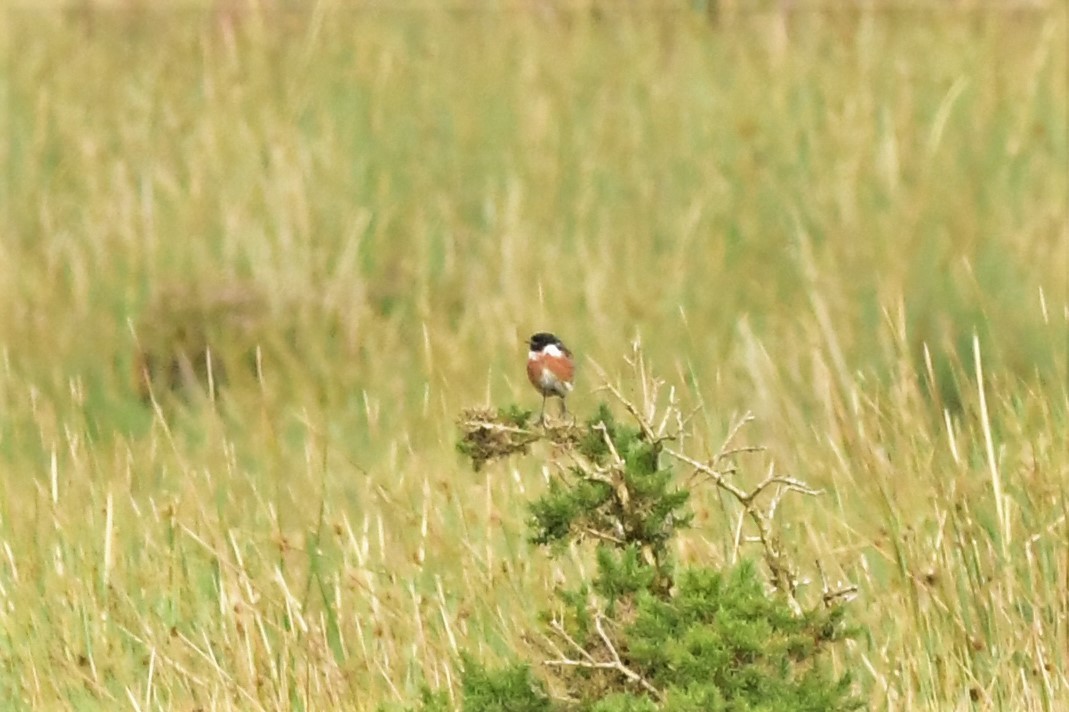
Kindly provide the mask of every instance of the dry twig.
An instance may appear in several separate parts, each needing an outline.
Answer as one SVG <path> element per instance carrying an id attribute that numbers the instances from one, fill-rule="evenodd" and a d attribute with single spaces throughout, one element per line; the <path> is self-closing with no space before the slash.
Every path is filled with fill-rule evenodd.
<path id="1" fill-rule="evenodd" d="M 555 620 L 551 622 L 551 628 L 579 653 L 580 659 L 570 658 L 563 655 L 557 659 L 544 661 L 545 665 L 553 667 L 569 667 L 615 671 L 631 682 L 639 685 L 659 702 L 664 700 L 664 694 L 642 676 L 625 664 L 612 640 L 605 630 L 603 623 L 605 617 L 599 610 L 594 613 L 595 628 L 610 659 L 606 660 L 599 660 L 593 657 L 590 652 L 571 637 L 560 623 Z"/>

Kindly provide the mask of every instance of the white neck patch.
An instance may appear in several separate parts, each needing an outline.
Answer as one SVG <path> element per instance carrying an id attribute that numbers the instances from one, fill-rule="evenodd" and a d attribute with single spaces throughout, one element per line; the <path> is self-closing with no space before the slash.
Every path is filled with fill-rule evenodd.
<path id="1" fill-rule="evenodd" d="M 549 344 L 543 349 L 543 353 L 552 357 L 559 358 L 563 356 L 563 352 L 558 345 L 554 344 Z"/>

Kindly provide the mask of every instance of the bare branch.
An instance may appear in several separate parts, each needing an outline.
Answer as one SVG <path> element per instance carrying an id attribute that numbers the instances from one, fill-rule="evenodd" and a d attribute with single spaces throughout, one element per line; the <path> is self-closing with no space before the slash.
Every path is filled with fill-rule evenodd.
<path id="1" fill-rule="evenodd" d="M 613 643 L 605 631 L 602 624 L 604 617 L 599 611 L 595 618 L 595 628 L 605 645 L 610 654 L 617 669 L 629 679 L 640 684 L 645 690 L 653 695 L 659 701 L 663 701 L 663 697 L 662 693 L 640 675 L 629 668 L 623 663 L 620 656 Z"/>
<path id="2" fill-rule="evenodd" d="M 658 701 L 664 701 L 664 694 L 641 675 L 633 670 L 624 663 L 612 640 L 603 627 L 604 615 L 598 611 L 595 615 L 595 628 L 610 658 L 609 660 L 597 660 L 567 633 L 559 621 L 555 620 L 551 621 L 551 628 L 575 649 L 583 659 L 573 659 L 562 656 L 558 659 L 544 661 L 544 665 L 555 667 L 571 667 L 589 669 L 609 670 L 619 673 L 629 681 L 638 684 Z"/>
<path id="3" fill-rule="evenodd" d="M 576 641 L 571 636 L 565 629 L 559 620 L 553 619 L 550 624 L 552 629 L 560 635 L 567 642 L 585 658 L 587 662 L 592 663 L 596 662 L 592 655 L 582 646 Z"/>
<path id="4" fill-rule="evenodd" d="M 665 436 L 668 429 L 668 421 L 675 414 L 678 421 L 679 410 L 676 401 L 675 387 L 671 387 L 669 391 L 667 407 L 664 409 L 664 413 L 660 423 L 657 428 L 657 437 L 660 439 L 671 439 L 675 436 Z"/>
<path id="5" fill-rule="evenodd" d="M 623 395 L 621 391 L 612 384 L 604 370 L 596 361 L 590 360 L 591 365 L 597 373 L 603 384 L 598 390 L 607 390 L 619 401 L 635 420 L 646 439 L 651 442 L 657 442 L 658 439 L 647 419 L 632 402 Z M 648 383 L 644 369 L 644 365 L 640 363 L 636 370 L 640 370 L 640 381 L 643 387 L 645 400 L 649 404 Z M 629 361 L 634 369 L 637 365 L 629 359 Z"/>
<path id="6" fill-rule="evenodd" d="M 794 491 L 811 496 L 816 496 L 822 494 L 822 491 L 811 488 L 808 484 L 800 480 L 793 478 L 775 475 L 775 468 L 774 463 L 769 467 L 768 475 L 760 482 L 756 485 L 751 493 L 751 497 L 755 498 L 763 491 L 773 484 L 779 484 L 786 490 Z M 782 497 L 782 489 L 781 493 L 776 496 L 777 499 Z"/>
<path id="7" fill-rule="evenodd" d="M 623 466 L 624 462 L 617 451 L 613 442 L 604 423 L 598 423 L 593 426 L 593 428 L 601 433 L 605 443 L 613 457 L 614 463 L 619 466 Z"/>
<path id="8" fill-rule="evenodd" d="M 650 442 L 655 442 L 658 440 L 646 418 L 641 414 L 634 404 L 630 401 L 613 385 L 606 381 L 605 388 L 611 392 L 621 403 L 637 422 L 645 438 Z"/>
<path id="9" fill-rule="evenodd" d="M 674 450 L 670 448 L 665 448 L 665 452 L 671 455 L 677 459 L 693 467 L 697 471 L 708 476 L 713 481 L 715 485 L 727 491 L 739 501 L 746 506 L 751 501 L 752 497 L 740 488 L 724 479 L 724 475 L 713 467 Z"/>
<path id="10" fill-rule="evenodd" d="M 729 447 L 742 428 L 754 420 L 755 418 L 752 413 L 748 412 L 732 426 L 722 445 L 720 450 L 717 455 L 713 458 L 713 462 L 717 463 L 733 454 Z M 745 451 L 743 448 L 738 451 Z"/>
<path id="11" fill-rule="evenodd" d="M 821 578 L 822 586 L 822 600 L 826 608 L 830 607 L 841 599 L 849 601 L 853 599 L 857 594 L 859 589 L 857 585 L 837 583 L 837 588 L 832 589 L 829 585 L 824 569 L 819 558 L 815 563 Z"/>
<path id="12" fill-rule="evenodd" d="M 625 540 L 607 533 L 599 531 L 589 527 L 587 527 L 580 530 L 585 534 L 589 535 L 595 538 L 601 539 L 622 546 L 626 544 Z"/>
<path id="13" fill-rule="evenodd" d="M 540 437 L 540 433 L 530 429 L 507 425 L 491 420 L 474 419 L 464 423 L 465 426 L 472 429 L 476 428 L 480 428 L 488 431 L 495 432 L 526 435 L 534 437 Z"/>
<path id="14" fill-rule="evenodd" d="M 768 451 L 766 447 L 760 446 L 743 446 L 739 447 L 720 451 L 714 459 L 715 462 L 734 457 L 741 454 L 755 453 Z"/>
<path id="15" fill-rule="evenodd" d="M 772 531 L 772 520 L 782 494 L 774 497 L 768 511 L 763 511 L 755 506 L 755 499 L 770 485 L 779 484 L 784 488 L 780 493 L 792 490 L 814 494 L 818 493 L 800 481 L 775 475 L 774 468 L 770 468 L 769 475 L 751 491 L 747 492 L 725 479 L 724 474 L 713 467 L 666 447 L 665 452 L 693 467 L 711 479 L 716 486 L 732 495 L 743 507 L 743 517 L 748 516 L 757 528 L 758 538 L 764 550 L 764 557 L 771 574 L 773 583 L 777 590 L 784 594 L 793 612 L 800 614 L 802 609 L 795 596 L 797 583 L 789 562 L 779 549 Z M 740 540 L 742 521 L 741 517 L 736 532 L 736 556 Z"/>

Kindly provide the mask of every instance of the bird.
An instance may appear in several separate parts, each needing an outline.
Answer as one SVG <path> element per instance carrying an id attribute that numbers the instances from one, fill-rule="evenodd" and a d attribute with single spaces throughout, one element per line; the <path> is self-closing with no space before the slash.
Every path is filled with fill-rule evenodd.
<path id="1" fill-rule="evenodd" d="M 539 332 L 532 335 L 527 341 L 529 349 L 527 364 L 527 374 L 530 382 L 543 398 L 539 423 L 545 424 L 545 407 L 547 398 L 554 395 L 561 399 L 562 413 L 567 413 L 565 398 L 573 390 L 575 368 L 572 353 L 553 333 Z"/>

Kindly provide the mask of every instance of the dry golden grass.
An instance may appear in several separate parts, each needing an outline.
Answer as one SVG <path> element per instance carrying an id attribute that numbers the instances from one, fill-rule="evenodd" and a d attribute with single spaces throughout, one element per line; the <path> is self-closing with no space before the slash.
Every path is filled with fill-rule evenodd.
<path id="1" fill-rule="evenodd" d="M 1067 15 L 1060 5 L 987 5 L 748 12 L 732 3 L 717 22 L 683 9 L 616 16 L 579 9 L 449 11 L 321 4 L 299 14 L 257 4 L 163 9 L 141 4 L 104 11 L 92 3 L 51 11 L 7 8 L 5 23 L 3 231 L 0 252 L 0 698 L 9 709 L 361 709 L 413 699 L 421 684 L 455 686 L 458 650 L 492 661 L 526 649 L 524 635 L 560 577 L 584 574 L 582 559 L 552 565 L 525 540 L 525 501 L 546 482 L 538 450 L 472 471 L 453 450 L 463 409 L 539 403 L 523 381 L 523 336 L 551 328 L 580 354 L 579 388 L 568 407 L 584 416 L 602 399 L 591 358 L 625 391 L 638 387 L 623 364 L 635 339 L 692 419 L 694 446 L 716 446 L 743 412 L 757 416 L 747 438 L 766 447 L 739 476 L 759 480 L 769 464 L 825 490 L 779 511 L 780 536 L 804 570 L 818 559 L 831 577 L 860 585 L 852 613 L 868 634 L 841 656 L 873 709 L 1059 709 L 1069 704 L 1069 566 L 1066 485 L 1069 480 L 1069 274 Z M 238 379 L 215 400 L 162 392 L 148 405 L 138 395 L 137 348 L 155 299 L 224 284 L 253 284 L 271 321 L 249 379 Z M 733 547 L 729 505 L 699 489 L 695 527 L 679 545 L 684 561 L 727 562 Z"/>

